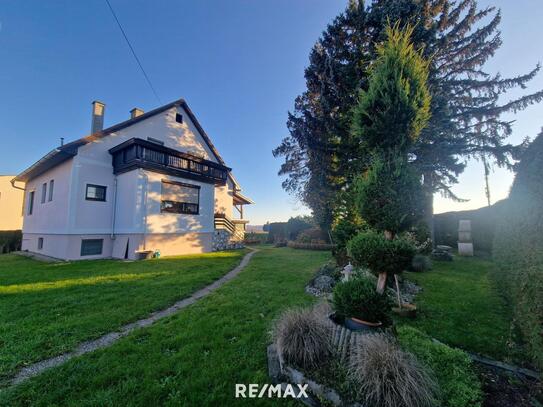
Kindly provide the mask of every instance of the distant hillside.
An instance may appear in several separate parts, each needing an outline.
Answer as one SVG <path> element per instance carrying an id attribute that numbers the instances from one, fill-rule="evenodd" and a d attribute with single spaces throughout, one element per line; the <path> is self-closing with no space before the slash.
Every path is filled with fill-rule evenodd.
<path id="1" fill-rule="evenodd" d="M 251 233 L 263 233 L 263 225 L 250 225 L 250 224 L 246 226 L 246 232 Z"/>

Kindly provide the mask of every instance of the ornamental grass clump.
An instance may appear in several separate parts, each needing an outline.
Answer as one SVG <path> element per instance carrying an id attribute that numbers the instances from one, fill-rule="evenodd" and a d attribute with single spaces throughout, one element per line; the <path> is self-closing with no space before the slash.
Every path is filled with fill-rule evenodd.
<path id="1" fill-rule="evenodd" d="M 331 332 L 327 321 L 314 309 L 290 309 L 283 313 L 276 323 L 273 332 L 273 336 L 277 346 L 278 353 L 285 362 L 303 368 L 314 368 L 327 361 L 332 355 L 332 349 L 330 337 Z"/>
<path id="2" fill-rule="evenodd" d="M 427 407 L 437 405 L 438 386 L 425 369 L 421 366 L 413 355 L 400 349 L 395 340 L 384 334 L 362 335 L 350 352 L 348 371 L 349 377 L 357 387 L 358 398 L 364 405 L 386 407 Z"/>

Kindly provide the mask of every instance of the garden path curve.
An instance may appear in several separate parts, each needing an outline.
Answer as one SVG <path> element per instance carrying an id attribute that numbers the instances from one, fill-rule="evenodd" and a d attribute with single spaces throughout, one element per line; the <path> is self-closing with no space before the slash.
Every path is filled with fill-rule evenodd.
<path id="1" fill-rule="evenodd" d="M 11 385 L 16 385 L 30 378 L 38 375 L 47 369 L 58 366 L 66 362 L 75 357 L 103 348 L 107 347 L 135 330 L 152 325 L 157 321 L 171 315 L 205 297 L 238 275 L 247 265 L 254 254 L 260 250 L 250 248 L 251 252 L 246 254 L 241 261 L 239 265 L 217 280 L 205 287 L 195 292 L 188 297 L 178 301 L 171 306 L 162 310 L 155 311 L 147 317 L 125 325 L 116 331 L 108 333 L 94 340 L 81 343 L 75 350 L 47 359 L 38 362 L 20 369 L 14 378 L 10 382 Z"/>

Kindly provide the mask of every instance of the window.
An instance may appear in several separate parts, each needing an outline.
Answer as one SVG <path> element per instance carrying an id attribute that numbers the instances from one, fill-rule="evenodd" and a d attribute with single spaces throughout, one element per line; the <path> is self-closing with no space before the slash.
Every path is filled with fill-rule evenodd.
<path id="1" fill-rule="evenodd" d="M 106 201 L 106 186 L 103 186 L 91 184 L 87 184 L 86 189 L 86 200 L 101 201 Z"/>
<path id="2" fill-rule="evenodd" d="M 43 248 L 43 244 L 44 240 L 43 237 L 39 237 L 38 240 L 38 250 L 42 250 Z"/>
<path id="3" fill-rule="evenodd" d="M 183 123 L 183 117 L 180 113 L 176 113 L 176 117 L 175 118 L 176 122 L 181 123 Z"/>
<path id="4" fill-rule="evenodd" d="M 47 183 L 43 183 L 42 187 L 41 196 L 41 202 L 42 204 L 46 202 L 47 192 Z"/>
<path id="5" fill-rule="evenodd" d="M 34 200 L 35 191 L 31 191 L 29 192 L 28 209 L 28 215 L 32 215 L 33 212 Z"/>
<path id="6" fill-rule="evenodd" d="M 199 214 L 199 198 L 200 186 L 169 181 L 162 181 L 161 200 L 161 212 L 187 214 Z"/>
<path id="7" fill-rule="evenodd" d="M 103 239 L 83 239 L 81 243 L 81 249 L 80 256 L 100 255 L 102 254 L 103 244 Z"/>
<path id="8" fill-rule="evenodd" d="M 48 200 L 50 203 L 53 199 L 54 184 L 54 180 L 50 180 L 49 185 L 49 191 Z"/>

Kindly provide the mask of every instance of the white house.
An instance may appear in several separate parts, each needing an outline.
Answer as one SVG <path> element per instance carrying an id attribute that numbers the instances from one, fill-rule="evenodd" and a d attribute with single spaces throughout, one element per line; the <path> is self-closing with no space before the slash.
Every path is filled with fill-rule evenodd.
<path id="1" fill-rule="evenodd" d="M 131 259 L 139 257 L 141 252 L 160 251 L 161 255 L 173 255 L 214 251 L 231 247 L 242 239 L 247 221 L 243 219 L 243 205 L 254 203 L 242 194 L 239 185 L 185 101 L 181 99 L 146 113 L 139 109 L 131 110 L 131 119 L 102 130 L 105 106 L 102 102 L 93 102 L 91 135 L 63 145 L 50 152 L 12 180 L 12 184 L 25 183 L 25 193 L 22 249 L 62 259 L 124 258 Z"/>

